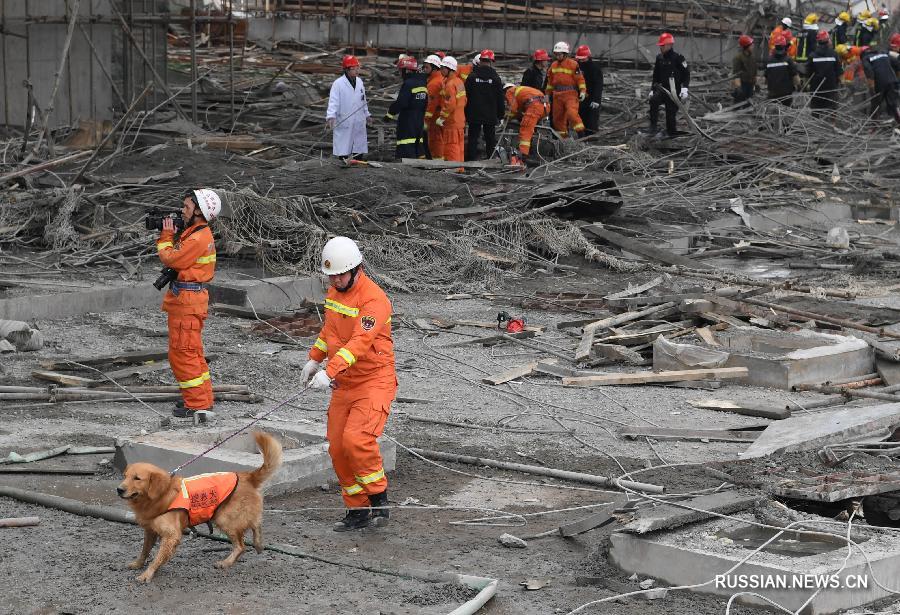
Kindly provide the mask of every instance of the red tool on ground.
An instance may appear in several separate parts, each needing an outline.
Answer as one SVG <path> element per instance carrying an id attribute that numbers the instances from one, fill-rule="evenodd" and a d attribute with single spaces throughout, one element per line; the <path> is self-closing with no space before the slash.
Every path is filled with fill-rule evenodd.
<path id="1" fill-rule="evenodd" d="M 505 328 L 507 333 L 518 333 L 524 331 L 526 323 L 524 317 L 513 317 L 507 311 L 502 311 L 497 315 L 498 328 Z"/>

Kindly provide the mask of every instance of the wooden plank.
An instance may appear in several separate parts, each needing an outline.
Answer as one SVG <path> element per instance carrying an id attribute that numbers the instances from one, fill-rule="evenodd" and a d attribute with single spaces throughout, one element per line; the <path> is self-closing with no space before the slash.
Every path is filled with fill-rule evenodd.
<path id="1" fill-rule="evenodd" d="M 659 276 L 646 283 L 632 288 L 628 288 L 618 292 L 603 297 L 608 301 L 618 300 L 626 297 L 630 297 L 647 291 L 661 284 L 663 280 L 663 276 Z"/>
<path id="2" fill-rule="evenodd" d="M 160 348 L 130 352 L 126 352 L 90 357 L 62 357 L 41 361 L 40 366 L 47 370 L 76 369 L 67 361 L 71 361 L 91 366 L 107 364 L 116 364 L 143 363 L 149 361 L 168 359 L 168 348 Z"/>
<path id="3" fill-rule="evenodd" d="M 737 414 L 777 420 L 788 419 L 791 415 L 791 410 L 784 407 L 766 407 L 726 400 L 710 399 L 706 400 L 692 400 L 688 402 L 695 408 L 708 410 L 730 412 Z"/>
<path id="4" fill-rule="evenodd" d="M 141 365 L 132 366 L 109 372 L 105 372 L 103 377 L 99 376 L 86 386 L 90 387 L 95 387 L 104 385 L 109 383 L 109 379 L 118 380 L 134 376 L 170 369 L 170 365 L 168 360 L 154 362 Z M 205 356 L 208 362 L 212 355 Z"/>
<path id="5" fill-rule="evenodd" d="M 600 330 L 613 327 L 644 318 L 648 316 L 661 313 L 674 308 L 676 304 L 672 302 L 669 302 L 650 307 L 640 311 L 632 312 L 628 312 L 598 320 L 583 326 L 584 330 L 589 329 Z"/>
<path id="6" fill-rule="evenodd" d="M 745 367 L 733 367 L 729 368 L 718 368 L 632 373 L 612 373 L 563 378 L 563 385 L 582 386 L 594 386 L 625 385 L 715 379 L 737 379 L 747 377 L 749 370 Z"/>
<path id="7" fill-rule="evenodd" d="M 577 375 L 578 371 L 574 369 L 558 365 L 547 360 L 540 360 L 533 371 L 543 374 L 561 377 L 569 377 Z"/>
<path id="8" fill-rule="evenodd" d="M 618 430 L 618 436 L 634 439 L 644 437 L 649 437 L 659 440 L 711 441 L 750 443 L 756 440 L 762 432 L 754 431 L 722 430 L 701 430 L 670 428 L 658 428 L 626 427 Z"/>
<path id="9" fill-rule="evenodd" d="M 580 341 L 575 351 L 574 357 L 576 361 L 581 361 L 590 356 L 594 340 L 595 334 L 597 330 L 595 327 L 585 327 Z"/>
<path id="10" fill-rule="evenodd" d="M 659 262 L 694 269 L 713 269 L 710 265 L 690 259 L 625 236 L 605 228 L 598 223 L 582 226 L 582 229 L 603 240 L 625 250 Z"/>
<path id="11" fill-rule="evenodd" d="M 95 382 L 95 380 L 74 375 L 45 370 L 36 370 L 32 372 L 32 377 L 40 380 L 44 380 L 65 386 L 89 386 Z"/>
<path id="12" fill-rule="evenodd" d="M 597 344 L 592 347 L 591 357 L 595 359 L 600 358 L 618 362 L 623 362 L 635 365 L 643 365 L 648 363 L 639 353 L 632 349 L 624 346 L 612 344 Z"/>
<path id="13" fill-rule="evenodd" d="M 534 361 L 529 363 L 511 368 L 493 376 L 489 376 L 482 378 L 482 383 L 493 385 L 499 385 L 521 377 L 527 376 L 533 372 L 539 361 Z"/>
<path id="14" fill-rule="evenodd" d="M 642 296 L 616 299 L 610 299 L 608 302 L 609 307 L 616 308 L 624 308 L 632 310 L 641 306 L 652 305 L 669 302 L 680 302 L 687 299 L 701 299 L 707 297 L 710 293 L 704 289 L 701 290 L 661 295 Z"/>
<path id="15" fill-rule="evenodd" d="M 476 344 L 480 344 L 484 346 L 492 346 L 508 340 L 508 338 L 519 339 L 527 339 L 535 336 L 535 332 L 531 331 L 522 331 L 522 332 L 511 334 L 504 333 L 499 335 L 477 338 L 473 339 L 441 346 L 441 348 L 449 348 L 465 346 Z"/>
<path id="16" fill-rule="evenodd" d="M 623 531 L 631 533 L 642 534 L 662 529 L 670 529 L 716 516 L 712 513 L 731 514 L 751 507 L 760 499 L 767 496 L 758 492 L 744 491 L 727 491 L 702 496 L 681 502 L 685 505 L 690 506 L 693 510 L 672 505 L 663 505 L 658 507 L 639 510 L 634 520 L 624 526 Z"/>
<path id="17" fill-rule="evenodd" d="M 721 345 L 716 339 L 714 335 L 710 329 L 706 327 L 698 327 L 696 330 L 697 335 L 708 345 L 713 346 L 720 347 Z"/>

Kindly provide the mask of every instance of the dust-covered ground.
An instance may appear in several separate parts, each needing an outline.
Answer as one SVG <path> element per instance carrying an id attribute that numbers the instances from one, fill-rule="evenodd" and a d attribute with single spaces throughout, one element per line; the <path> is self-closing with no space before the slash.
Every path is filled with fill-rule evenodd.
<path id="1" fill-rule="evenodd" d="M 264 528 L 267 544 L 286 544 L 334 563 L 270 552 L 248 552 L 233 569 L 223 572 L 212 567 L 228 546 L 201 538 L 186 538 L 176 554 L 149 586 L 139 585 L 125 565 L 140 549 L 140 529 L 0 498 L 0 517 L 41 516 L 40 526 L 2 530 L 6 549 L 0 550 L 1 611 L 5 613 L 171 612 L 190 604 L 212 613 L 298 612 L 303 613 L 448 613 L 472 595 L 463 588 L 358 569 L 400 570 L 405 567 L 500 579 L 497 596 L 480 612 L 497 614 L 566 613 L 584 603 L 639 589 L 637 582 L 606 559 L 605 538 L 615 525 L 565 540 L 556 535 L 530 539 L 526 549 L 508 549 L 497 542 L 502 532 L 528 538 L 587 515 L 623 496 L 588 486 L 470 466 L 426 463 L 403 450 L 403 446 L 443 450 L 611 476 L 634 471 L 634 479 L 664 485 L 672 494 L 716 487 L 717 479 L 691 466 L 650 469 L 663 464 L 736 459 L 744 444 L 631 441 L 615 437 L 616 428 L 626 425 L 721 428 L 760 424 L 760 419 L 694 409 L 687 401 L 712 396 L 777 404 L 819 396 L 734 386 L 717 391 L 656 387 L 565 388 L 552 376 L 532 378 L 495 387 L 481 383 L 481 378 L 541 356 L 521 346 L 445 346 L 491 331 L 472 327 L 426 333 L 411 324 L 422 318 L 494 320 L 498 309 L 523 310 L 478 298 L 450 302 L 437 295 L 394 295 L 399 395 L 431 403 L 396 403 L 385 433 L 400 444 L 396 471 L 391 473 L 392 523 L 384 529 L 335 534 L 330 525 L 343 514 L 335 485 L 267 499 Z M 211 365 L 215 383 L 244 384 L 268 398 L 264 404 L 218 403 L 219 423 L 236 427 L 294 392 L 310 338 L 295 345 L 276 343 L 250 331 L 250 321 L 226 316 L 211 316 L 205 331 L 206 348 L 219 356 Z M 23 403 L 1 407 L 0 455 L 40 450 L 63 444 L 112 445 L 114 437 L 159 429 L 157 417 L 137 403 Z M 3 384 L 34 385 L 29 375 L 41 358 L 65 355 L 83 356 L 165 345 L 165 315 L 151 307 L 38 323 L 48 342 L 42 351 L 3 357 Z M 37 468 L 96 469 L 94 477 L 2 474 L 1 484 L 122 508 L 113 491 L 120 478 L 110 465 L 109 455 L 50 458 L 30 465 Z M 587 608 L 584 612 L 638 615 L 664 611 L 678 615 L 722 613 L 725 599 L 673 591 L 663 599 L 628 598 Z M 595 271 L 577 279 L 561 281 L 551 276 L 519 282 L 507 292 L 525 292 L 530 285 L 547 289 L 607 292 L 642 280 Z M 580 317 L 577 313 L 525 310 L 529 324 L 548 326 L 539 343 L 569 354 L 577 341 L 554 329 L 554 322 Z M 324 394 L 312 393 L 277 412 L 276 418 L 322 423 L 327 400 Z M 156 372 L 139 378 L 145 384 L 172 382 L 168 372 Z M 414 417 L 472 424 L 473 429 L 423 422 Z M 474 520 L 498 516 L 499 511 L 527 516 L 486 522 Z M 540 590 L 528 591 L 520 583 L 539 580 Z M 755 612 L 741 605 L 731 613 Z"/>

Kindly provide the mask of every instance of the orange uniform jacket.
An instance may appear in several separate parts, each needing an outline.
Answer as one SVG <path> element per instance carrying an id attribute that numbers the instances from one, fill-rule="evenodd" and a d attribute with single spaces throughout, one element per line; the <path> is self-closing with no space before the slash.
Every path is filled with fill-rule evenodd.
<path id="1" fill-rule="evenodd" d="M 586 92 L 586 85 L 583 74 L 581 72 L 577 61 L 571 58 L 566 58 L 561 61 L 554 61 L 549 68 L 547 75 L 547 93 L 549 94 L 564 91 L 577 90 L 579 93 Z"/>
<path id="2" fill-rule="evenodd" d="M 444 129 L 459 129 L 465 127 L 465 108 L 467 100 L 465 87 L 463 81 L 457 76 L 451 73 L 445 80 L 441 91 L 442 97 L 440 117 L 444 118 Z"/>
<path id="3" fill-rule="evenodd" d="M 440 112 L 441 100 L 441 92 L 443 85 L 443 76 L 438 70 L 434 70 L 428 77 L 427 82 L 427 93 L 428 97 L 425 115 L 425 123 L 431 128 L 436 120 Z"/>
<path id="4" fill-rule="evenodd" d="M 163 264 L 178 271 L 178 280 L 184 282 L 208 282 L 214 277 L 216 254 L 213 236 L 208 226 L 204 224 L 196 224 L 184 229 L 178 242 L 174 242 L 174 233 L 170 231 L 162 231 L 157 242 L 158 255 Z M 189 291 L 180 292 L 177 296 L 170 290 L 165 294 L 162 309 L 172 315 L 203 314 L 207 313 L 208 293 L 205 289 L 199 292 Z"/>
<path id="5" fill-rule="evenodd" d="M 508 105 L 508 113 L 512 118 L 523 114 L 531 104 L 539 104 L 543 109 L 547 99 L 541 90 L 527 86 L 516 86 L 507 89 L 506 94 L 506 98 Z"/>
<path id="6" fill-rule="evenodd" d="M 320 362 L 328 358 L 326 373 L 341 388 L 372 382 L 396 386 L 396 377 L 391 329 L 392 305 L 382 289 L 360 271 L 352 287 L 347 292 L 341 292 L 331 286 L 326 295 L 324 325 L 309 355 L 310 359 Z"/>
<path id="7" fill-rule="evenodd" d="M 238 475 L 233 472 L 219 472 L 199 475 L 182 479 L 178 494 L 167 510 L 185 510 L 189 516 L 189 527 L 204 523 L 212 519 L 218 507 L 225 503 L 236 488 L 238 481 Z"/>
<path id="8" fill-rule="evenodd" d="M 472 72 L 474 67 L 472 64 L 466 64 L 458 66 L 457 76 L 464 82 L 466 81 L 469 76 Z"/>

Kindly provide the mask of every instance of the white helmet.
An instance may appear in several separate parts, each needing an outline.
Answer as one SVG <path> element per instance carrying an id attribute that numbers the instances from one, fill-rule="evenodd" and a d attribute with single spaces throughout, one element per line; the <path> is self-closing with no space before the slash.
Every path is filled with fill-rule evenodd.
<path id="1" fill-rule="evenodd" d="M 516 87 L 514 83 L 510 82 L 508 82 L 503 85 L 503 89 L 505 90 L 514 87 Z"/>
<path id="2" fill-rule="evenodd" d="M 450 56 L 445 56 L 441 62 L 441 66 L 449 69 L 456 72 L 458 66 L 457 61 L 454 57 Z"/>
<path id="3" fill-rule="evenodd" d="M 210 189 L 199 189 L 193 191 L 195 199 L 205 219 L 210 221 L 217 217 L 221 211 L 221 199 L 217 193 Z"/>
<path id="4" fill-rule="evenodd" d="M 442 62 L 440 57 L 434 54 L 430 54 L 425 58 L 424 63 L 430 64 L 437 68 L 440 68 Z"/>
<path id="5" fill-rule="evenodd" d="M 322 255 L 322 270 L 325 275 L 338 275 L 351 270 L 362 263 L 362 255 L 356 243 L 348 237 L 339 236 L 331 239 L 327 242 L 323 248 Z"/>
<path id="6" fill-rule="evenodd" d="M 561 41 L 555 44 L 553 48 L 553 53 L 563 53 L 567 54 L 570 52 L 570 48 L 567 42 Z"/>
<path id="7" fill-rule="evenodd" d="M 480 64 L 481 58 L 481 54 L 479 53 L 473 58 L 472 62 L 473 66 L 477 66 Z"/>
<path id="8" fill-rule="evenodd" d="M 791 17 L 786 17 L 781 20 L 781 23 L 785 26 L 789 28 L 793 26 Z"/>

